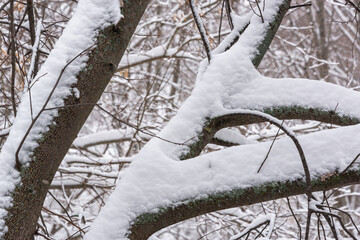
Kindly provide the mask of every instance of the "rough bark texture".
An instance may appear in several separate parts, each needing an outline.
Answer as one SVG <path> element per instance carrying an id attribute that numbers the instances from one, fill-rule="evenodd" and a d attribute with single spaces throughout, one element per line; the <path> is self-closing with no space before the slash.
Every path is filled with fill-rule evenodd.
<path id="1" fill-rule="evenodd" d="M 262 41 L 258 44 L 257 49 L 257 53 L 253 56 L 252 61 L 253 65 L 257 68 L 260 64 L 272 41 L 284 17 L 290 7 L 291 0 L 284 0 L 282 4 L 279 7 L 279 11 L 278 9 L 277 15 L 275 15 L 274 19 L 270 24 L 270 26 L 267 31 Z"/>
<path id="2" fill-rule="evenodd" d="M 80 106 L 64 108 L 59 111 L 58 117 L 54 120 L 55 124 L 51 125 L 49 131 L 44 134 L 33 154 L 32 158 L 33 160 L 28 168 L 22 170 L 21 175 L 22 176 L 21 183 L 13 193 L 13 206 L 8 209 L 8 216 L 6 219 L 6 224 L 8 231 L 4 237 L 5 239 L 22 240 L 27 240 L 32 239 L 36 231 L 36 226 L 42 206 L 51 182 L 62 160 L 94 106 L 88 103 L 96 103 L 113 75 L 133 33 L 150 0 L 135 0 L 133 1 L 125 1 L 122 10 L 124 17 L 117 26 L 111 26 L 100 31 L 97 38 L 97 45 L 89 54 L 89 59 L 86 68 L 77 75 L 78 82 L 75 87 L 79 89 L 81 98 L 77 99 L 72 96 L 68 97 L 65 102 L 65 106 L 82 105 Z"/>
<path id="3" fill-rule="evenodd" d="M 308 187 L 304 179 L 299 179 L 295 181 L 279 182 L 271 182 L 258 186 L 240 189 L 236 189 L 226 192 L 219 192 L 211 194 L 205 197 L 193 199 L 184 199 L 182 203 L 178 203 L 172 206 L 166 206 L 153 212 L 146 213 L 137 217 L 130 228 L 128 238 L 134 240 L 140 240 L 147 239 L 155 232 L 165 227 L 202 214 L 228 208 L 242 206 L 276 199 L 306 193 Z M 238 114 L 230 114 L 209 119 L 204 125 L 202 132 L 198 133 L 198 139 L 189 148 L 187 153 L 180 157 L 183 161 L 184 160 L 198 156 L 204 147 L 211 142 L 215 133 L 222 128 L 261 122 L 263 118 L 245 114 L 241 113 Z M 344 126 L 347 125 L 358 124 L 360 120 L 345 116 L 341 116 L 332 111 L 321 109 L 306 108 L 297 106 L 275 106 L 262 111 L 280 119 L 292 119 L 315 120 Z M 358 183 L 360 179 L 360 170 L 356 169 L 345 173 L 330 173 L 324 176 L 316 176 L 311 179 L 311 191 L 322 191 L 334 188 Z M 258 51 L 252 59 L 254 66 L 258 67 L 286 13 L 290 6 L 290 0 L 284 0 L 278 12 L 263 39 L 258 45 Z"/>
<path id="4" fill-rule="evenodd" d="M 161 209 L 154 213 L 149 213 L 139 216 L 131 228 L 128 238 L 134 240 L 144 240 L 160 229 L 187 219 L 206 213 L 229 208 L 243 206 L 268 201 L 300 194 L 306 193 L 307 189 L 306 182 L 299 178 L 299 180 L 288 182 L 270 182 L 267 184 L 241 189 L 233 189 L 232 191 L 215 193 L 200 199 L 184 201 L 184 203 Z M 343 174 L 334 173 L 329 177 L 328 175 L 312 179 L 312 191 L 323 191 L 352 184 L 357 184 L 360 180 L 360 170 L 354 170 Z"/>
<path id="5" fill-rule="evenodd" d="M 245 114 L 227 114 L 229 115 L 220 116 L 216 118 L 210 119 L 206 122 L 201 133 L 197 134 L 198 140 L 189 146 L 187 153 L 180 157 L 181 161 L 198 156 L 206 145 L 212 141 L 212 139 L 216 132 L 223 128 L 244 125 L 263 122 L 263 118 Z M 320 109 L 306 108 L 297 106 L 287 107 L 283 107 L 279 106 L 265 109 L 262 111 L 281 120 L 288 119 L 314 120 L 342 126 L 352 125 L 360 123 L 360 120 L 345 116 L 341 116 L 332 111 L 328 111 Z"/>

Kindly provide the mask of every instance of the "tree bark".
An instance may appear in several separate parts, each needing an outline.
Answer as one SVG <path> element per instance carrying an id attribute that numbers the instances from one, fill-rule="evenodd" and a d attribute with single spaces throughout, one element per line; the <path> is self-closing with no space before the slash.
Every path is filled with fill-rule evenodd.
<path id="1" fill-rule="evenodd" d="M 203 214 L 224 209 L 249 205 L 253 204 L 277 199 L 306 193 L 307 189 L 307 185 L 303 179 L 285 182 L 270 182 L 265 184 L 252 187 L 239 189 L 234 189 L 230 191 L 212 194 L 206 197 L 186 200 L 173 206 L 159 209 L 155 212 L 150 212 L 137 217 L 130 229 L 128 238 L 132 240 L 145 240 L 157 231 L 163 228 L 187 219 Z M 325 176 L 314 178 L 312 180 L 312 191 L 323 191 L 352 184 L 357 184 L 360 179 L 360 174 L 359 169 L 339 174 L 335 173 L 331 177 Z"/>
<path id="2" fill-rule="evenodd" d="M 90 103 L 96 103 L 113 75 L 128 44 L 133 33 L 150 0 L 135 0 L 133 1 L 125 1 L 122 10 L 123 17 L 116 26 L 111 26 L 101 30 L 98 35 L 96 47 L 90 52 L 86 68 L 77 75 L 78 82 L 75 86 L 80 92 L 81 99 L 77 99 L 73 96 L 69 96 L 65 101 L 65 107 L 59 110 L 58 115 L 54 120 L 55 122 L 43 136 L 42 140 L 38 142 L 39 146 L 35 149 L 32 156 L 33 160 L 28 167 L 21 171 L 21 183 L 12 194 L 13 202 L 13 206 L 8 209 L 8 213 L 5 223 L 8 229 L 7 233 L 3 237 L 7 239 L 25 240 L 32 239 L 36 231 L 36 226 L 41 210 L 43 203 L 53 178 L 61 162 L 88 116 L 95 105 Z"/>

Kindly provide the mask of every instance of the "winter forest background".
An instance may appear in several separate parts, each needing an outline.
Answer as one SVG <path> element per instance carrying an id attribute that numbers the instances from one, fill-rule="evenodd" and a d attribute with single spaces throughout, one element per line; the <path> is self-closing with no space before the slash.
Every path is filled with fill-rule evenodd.
<path id="1" fill-rule="evenodd" d="M 128 235 L 129 231 L 146 232 L 141 226 L 146 221 L 163 227 L 150 239 L 360 239 L 360 207 L 357 158 L 360 153 L 359 123 L 360 39 L 360 4 L 359 0 L 293 1 L 254 1 L 205 0 L 191 1 L 200 17 L 200 34 L 188 0 L 151 0 L 143 14 L 127 16 L 126 9 L 146 8 L 145 1 L 122 1 L 123 16 L 117 16 L 119 2 L 113 0 L 21 0 L 1 0 L 0 7 L 0 156 L 1 167 L 0 199 L 1 235 L 13 240 L 17 233 L 22 240 L 34 235 L 35 239 L 103 239 L 126 236 L 132 239 L 143 239 L 145 235 Z M 106 35 L 111 23 L 132 37 L 129 43 L 121 39 L 126 48 L 118 66 L 86 63 L 88 56 L 108 57 L 100 51 L 108 48 L 120 57 L 115 37 Z M 61 101 L 71 94 L 77 100 L 93 93 L 89 86 L 74 88 L 81 67 L 81 74 L 93 74 L 95 80 L 106 75 L 112 76 L 99 100 L 72 103 Z M 262 44 L 275 16 L 279 16 L 280 4 L 288 4 L 281 23 L 263 59 L 254 64 L 258 71 L 247 61 L 258 53 L 250 49 Z M 60 143 L 47 153 L 41 154 L 39 148 L 57 138 L 53 134 L 62 134 L 51 121 L 64 113 L 63 121 L 70 125 Z M 67 134 L 72 131 L 71 122 L 72 111 L 82 112 L 83 107 L 92 112 L 84 124 L 74 124 L 82 131 L 71 133 L 76 139 L 71 143 Z M 56 171 L 54 179 L 37 179 L 44 187 L 45 202 L 32 196 L 38 196 L 36 173 Z M 93 229 L 85 236 L 124 174 L 124 181 Z M 169 158 L 190 159 L 179 176 L 169 163 Z M 228 190 L 235 191 L 239 199 L 253 191 L 255 198 L 248 197 L 248 204 L 232 202 Z M 60 166 L 50 164 L 57 148 L 67 152 Z M 138 209 L 127 205 L 120 211 L 115 199 L 119 196 L 138 204 Z M 193 97 L 163 133 L 158 135 L 188 97 Z M 27 221 L 22 212 L 32 208 L 30 204 L 39 205 L 40 215 L 32 214 Z M 219 203 L 206 207 L 208 196 L 219 196 Z M 37 170 L 32 164 L 42 158 L 49 161 Z M 213 119 L 231 116 L 228 123 L 223 119 L 213 126 Z M 216 109 L 217 100 L 221 100 L 225 112 Z M 187 208 L 177 209 L 190 203 L 194 205 L 193 213 Z M 311 171 L 303 170 L 305 155 Z M 309 188 L 308 175 L 315 181 L 313 189 Z M 271 162 L 280 169 L 265 170 Z M 109 68 L 108 73 L 93 73 L 99 69 Z M 51 59 L 47 60 L 54 46 L 58 47 Z M 287 78 L 284 82 L 272 82 L 273 78 Z M 281 106 L 272 111 L 267 103 Z M 231 164 L 244 159 L 252 163 Z M 71 27 L 66 28 L 76 9 Z M 298 182 L 299 187 L 292 191 L 292 184 Z M 62 34 L 64 41 L 54 45 Z M 218 173 L 201 171 L 214 168 Z M 290 158 L 297 163 L 285 165 Z M 176 217 L 167 212 L 169 205 Z M 162 185 L 162 178 L 172 186 Z M 217 211 L 225 206 L 236 207 Z M 257 78 L 258 84 L 247 80 Z M 87 39 L 97 39 L 96 45 Z M 135 17 L 142 17 L 138 25 Z M 304 139 L 296 136 L 310 135 Z M 150 144 L 143 148 L 151 138 Z"/>

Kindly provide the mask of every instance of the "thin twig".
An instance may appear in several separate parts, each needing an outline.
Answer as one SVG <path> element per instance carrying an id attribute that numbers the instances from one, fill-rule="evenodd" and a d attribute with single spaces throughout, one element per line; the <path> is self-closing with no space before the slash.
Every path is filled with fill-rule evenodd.
<path id="1" fill-rule="evenodd" d="M 299 230 L 300 240 L 302 237 L 302 231 L 301 226 L 291 206 L 290 201 L 288 197 L 286 197 L 288 205 L 289 208 L 292 214 L 292 215 L 294 218 L 298 226 Z"/>
<path id="2" fill-rule="evenodd" d="M 346 0 L 346 1 L 345 5 L 350 4 L 355 10 L 356 8 L 356 11 L 360 13 L 360 9 L 359 6 L 358 6 L 351 1 L 350 0 Z"/>
<path id="3" fill-rule="evenodd" d="M 234 28 L 234 26 L 231 14 L 232 13 L 232 9 L 230 3 L 230 1 L 228 0 L 224 0 L 225 2 L 225 7 L 227 14 L 229 25 L 231 30 L 235 29 Z"/>
<path id="4" fill-rule="evenodd" d="M 308 205 L 307 218 L 305 232 L 305 240 L 308 240 L 309 238 L 310 230 L 311 216 L 313 212 L 310 208 L 310 203 L 309 205 L 310 199 L 309 195 L 308 198 Z"/>
<path id="5" fill-rule="evenodd" d="M 220 21 L 219 27 L 218 38 L 218 44 L 220 44 L 221 38 L 221 30 L 223 17 L 223 13 L 225 2 L 225 0 L 223 0 L 222 7 L 221 6 Z"/>
<path id="6" fill-rule="evenodd" d="M 40 211 L 40 219 L 43 225 L 42 227 L 39 223 L 39 225 L 47 236 L 50 237 L 50 235 L 47 229 L 47 227 L 42 215 Z"/>
<path id="7" fill-rule="evenodd" d="M 194 20 L 198 29 L 202 40 L 204 45 L 204 46 L 207 56 L 209 64 L 211 60 L 211 54 L 210 45 L 208 39 L 206 35 L 206 31 L 202 22 L 199 14 L 196 7 L 195 2 L 194 0 L 189 0 L 189 4 L 194 18 Z"/>
<path id="8" fill-rule="evenodd" d="M 267 153 L 257 172 L 258 174 L 266 161 L 271 151 L 275 141 L 276 141 L 277 138 L 279 134 L 280 130 L 280 128 L 279 128 L 273 140 Z M 281 124 L 281 126 L 283 125 L 284 121 L 284 119 Z"/>
<path id="9" fill-rule="evenodd" d="M 260 16 L 262 21 L 263 24 L 264 22 L 264 20 L 262 12 L 258 3 L 258 0 L 255 0 L 257 7 L 259 11 Z"/>
<path id="10" fill-rule="evenodd" d="M 114 115 L 102 107 L 98 104 L 95 104 L 98 108 L 106 113 L 112 117 L 116 120 L 130 127 L 135 129 L 136 130 L 152 137 L 154 137 L 169 143 L 177 145 L 188 146 L 187 144 L 183 143 L 179 143 L 168 140 L 151 133 L 145 131 L 139 128 L 132 124 L 118 118 Z"/>
<path id="11" fill-rule="evenodd" d="M 346 227 L 342 221 L 341 217 L 333 213 L 322 211 L 312 210 L 315 212 L 323 215 L 324 216 L 330 216 L 336 218 L 339 222 L 342 228 L 352 239 L 357 240 L 357 239 Z M 322 206 L 321 204 L 320 206 Z"/>
<path id="12" fill-rule="evenodd" d="M 350 167 L 351 169 L 351 167 L 356 161 L 360 156 L 360 152 L 352 161 L 340 174 L 340 175 L 345 173 Z"/>
<path id="13" fill-rule="evenodd" d="M 50 192 L 52 191 L 48 191 L 49 195 L 55 200 L 64 211 L 70 220 L 71 221 L 73 221 L 71 217 L 68 212 L 58 199 Z"/>
<path id="14" fill-rule="evenodd" d="M 354 227 L 360 236 L 360 231 L 356 225 L 356 224 L 350 214 L 345 211 L 342 210 L 338 208 L 329 206 L 330 205 L 326 206 L 322 205 L 316 205 L 319 207 L 329 208 L 330 211 L 332 209 L 338 211 L 348 216 L 351 222 L 354 226 Z"/>
<path id="15" fill-rule="evenodd" d="M 40 116 L 45 110 L 56 88 L 60 81 L 63 74 L 68 66 L 76 59 L 82 55 L 86 52 L 90 50 L 94 45 L 93 45 L 88 48 L 84 50 L 67 63 L 63 68 L 60 73 L 57 79 L 55 84 L 47 98 L 43 106 L 34 119 L 27 130 L 19 145 L 15 154 L 15 167 L 19 172 L 21 171 L 21 167 L 22 165 L 19 159 L 19 153 L 21 148 L 30 132 L 37 120 Z"/>
<path id="16" fill-rule="evenodd" d="M 6 2 L 0 7 L 0 12 L 5 9 L 5 7 L 12 1 L 10 0 Z"/>
<path id="17" fill-rule="evenodd" d="M 307 7 L 312 6 L 312 4 L 310 1 L 309 3 L 305 3 L 303 4 L 290 6 L 289 9 L 292 9 L 302 7 Z"/>
<path id="18" fill-rule="evenodd" d="M 79 229 L 79 231 L 80 231 L 84 234 L 85 234 L 84 230 L 80 227 L 65 217 L 50 210 L 44 207 L 42 207 L 43 210 L 54 215 L 59 217 L 63 219 L 75 227 Z"/>
<path id="19" fill-rule="evenodd" d="M 16 62 L 15 63 L 16 59 L 15 50 L 16 49 L 15 44 L 15 33 L 14 14 L 14 0 L 11 0 L 10 3 L 10 30 L 11 40 L 10 44 L 11 58 L 11 97 L 13 109 L 14 116 L 16 117 L 17 113 L 16 109 L 15 92 L 15 86 Z"/>
<path id="20" fill-rule="evenodd" d="M 239 240 L 239 239 L 247 234 L 250 234 L 251 232 L 251 231 L 255 230 L 263 225 L 265 225 L 265 228 L 270 222 L 270 220 L 266 220 L 266 221 L 260 223 L 254 226 L 253 227 L 246 230 L 243 230 L 245 231 L 239 234 L 241 234 L 240 236 L 236 236 L 236 239 L 233 240 Z M 261 230 L 260 235 L 262 232 Z"/>

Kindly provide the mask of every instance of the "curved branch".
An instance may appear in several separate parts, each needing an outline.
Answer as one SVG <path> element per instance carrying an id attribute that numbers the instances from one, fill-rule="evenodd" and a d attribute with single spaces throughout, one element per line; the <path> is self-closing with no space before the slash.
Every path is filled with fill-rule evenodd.
<path id="1" fill-rule="evenodd" d="M 206 145 L 211 142 L 213 137 L 217 131 L 223 128 L 256 123 L 264 122 L 264 119 L 260 117 L 252 115 L 240 113 L 233 113 L 213 118 L 208 120 L 203 127 L 202 132 L 198 134 L 198 139 L 190 145 L 188 151 L 181 156 L 180 159 L 184 160 L 198 156 Z M 276 118 L 283 120 L 289 119 L 312 120 L 343 126 L 354 125 L 360 123 L 360 119 L 340 115 L 333 111 L 329 111 L 317 108 L 307 108 L 299 106 L 276 106 L 278 107 L 267 108 L 262 111 Z"/>

